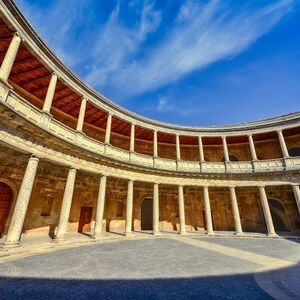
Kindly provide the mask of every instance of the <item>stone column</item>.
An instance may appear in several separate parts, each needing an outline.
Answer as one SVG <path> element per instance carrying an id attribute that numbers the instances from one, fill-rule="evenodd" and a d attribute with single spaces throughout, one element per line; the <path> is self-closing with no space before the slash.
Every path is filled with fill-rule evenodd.
<path id="1" fill-rule="evenodd" d="M 292 185 L 293 190 L 295 198 L 299 213 L 300 215 L 300 192 L 299 185 Z"/>
<path id="2" fill-rule="evenodd" d="M 108 113 L 106 128 L 105 137 L 105 144 L 110 144 L 111 127 L 112 121 L 112 114 L 110 113 Z"/>
<path id="3" fill-rule="evenodd" d="M 205 186 L 203 187 L 204 197 L 204 203 L 205 213 L 206 229 L 206 233 L 209 235 L 213 235 L 214 233 L 212 219 L 211 208 L 210 206 L 209 191 L 207 186 Z"/>
<path id="4" fill-rule="evenodd" d="M 288 149 L 287 149 L 284 137 L 282 131 L 283 130 L 279 130 L 277 131 L 279 140 L 282 153 L 284 158 L 290 157 L 289 156 Z"/>
<path id="5" fill-rule="evenodd" d="M 180 146 L 180 137 L 177 133 L 176 136 L 176 159 L 179 160 L 181 159 Z"/>
<path id="6" fill-rule="evenodd" d="M 80 132 L 82 132 L 84 122 L 85 114 L 86 110 L 87 100 L 84 96 L 81 101 L 81 103 L 79 115 L 78 117 L 76 130 Z"/>
<path id="7" fill-rule="evenodd" d="M 46 95 L 43 107 L 43 111 L 49 114 L 50 114 L 52 103 L 54 97 L 57 81 L 58 78 L 56 73 L 53 72 L 50 80 Z"/>
<path id="8" fill-rule="evenodd" d="M 21 38 L 19 34 L 17 33 L 15 33 L 11 41 L 8 49 L 2 63 L 0 70 L 0 80 L 5 83 L 7 83 L 10 73 L 12 68 L 21 43 Z"/>
<path id="9" fill-rule="evenodd" d="M 179 233 L 184 235 L 185 234 L 186 234 L 185 218 L 184 203 L 184 196 L 183 187 L 184 186 L 180 185 L 178 187 L 178 193 L 179 211 L 179 215 L 180 227 L 180 231 Z"/>
<path id="10" fill-rule="evenodd" d="M 200 162 L 204 162 L 205 161 L 204 154 L 202 139 L 202 138 L 200 135 L 198 138 L 199 150 Z"/>
<path id="11" fill-rule="evenodd" d="M 133 181 L 129 179 L 128 184 L 127 202 L 126 205 L 126 218 L 125 231 L 125 235 L 131 237 L 129 236 L 133 236 L 132 231 L 132 221 L 133 203 Z"/>
<path id="12" fill-rule="evenodd" d="M 226 138 L 225 136 L 222 136 L 223 149 L 224 153 L 225 162 L 230 162 L 228 151 L 227 143 Z"/>
<path id="13" fill-rule="evenodd" d="M 235 187 L 229 187 L 230 193 L 231 202 L 232 208 L 233 217 L 235 226 L 235 234 L 238 235 L 244 235 L 242 229 L 242 228 L 239 211 L 236 195 Z"/>
<path id="14" fill-rule="evenodd" d="M 157 132 L 158 131 L 154 130 L 153 141 L 153 155 L 154 157 L 158 157 L 158 145 Z"/>
<path id="15" fill-rule="evenodd" d="M 70 168 L 68 172 L 67 180 L 66 182 L 63 199 L 61 207 L 60 215 L 56 233 L 55 238 L 56 241 L 64 240 L 64 237 L 67 231 L 68 223 L 70 212 L 72 201 L 75 183 L 76 173 L 76 169 L 74 168 Z"/>
<path id="16" fill-rule="evenodd" d="M 277 236 L 277 234 L 275 232 L 275 231 L 271 214 L 267 197 L 266 193 L 265 188 L 264 186 L 259 186 L 259 192 L 262 206 L 265 220 L 267 229 L 267 235 L 273 237 Z"/>
<path id="17" fill-rule="evenodd" d="M 31 156 L 28 161 L 27 165 L 21 186 L 18 195 L 14 209 L 11 221 L 5 241 L 4 247 L 11 247 L 18 246 L 27 210 L 27 209 L 34 183 L 39 160 L 36 156 Z"/>
<path id="18" fill-rule="evenodd" d="M 135 124 L 131 124 L 130 140 L 130 150 L 128 151 L 133 152 L 135 151 Z"/>
<path id="19" fill-rule="evenodd" d="M 93 238 L 97 239 L 97 238 L 101 237 L 102 233 L 103 219 L 105 203 L 106 188 L 107 176 L 103 175 L 101 175 L 100 179 L 100 183 L 99 187 L 97 204 L 95 221 L 95 225 L 94 229 Z"/>
<path id="20" fill-rule="evenodd" d="M 161 235 L 159 231 L 159 187 L 158 183 L 154 183 L 153 190 L 153 232 L 154 236 L 157 236 Z"/>
<path id="21" fill-rule="evenodd" d="M 248 140 L 249 142 L 251 155 L 252 161 L 256 161 L 257 160 L 257 156 L 255 146 L 252 135 L 250 133 L 248 136 Z"/>

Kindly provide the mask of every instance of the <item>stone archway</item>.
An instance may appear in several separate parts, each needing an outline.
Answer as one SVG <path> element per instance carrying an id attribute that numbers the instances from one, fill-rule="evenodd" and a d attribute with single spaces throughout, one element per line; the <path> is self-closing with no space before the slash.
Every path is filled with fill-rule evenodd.
<path id="1" fill-rule="evenodd" d="M 290 231 L 290 227 L 287 214 L 286 215 L 286 210 L 284 206 L 281 201 L 273 198 L 269 198 L 268 200 L 272 217 L 275 230 L 276 231 Z"/>
<path id="2" fill-rule="evenodd" d="M 0 182 L 0 236 L 1 236 L 5 228 L 5 227 L 10 210 L 13 200 L 13 194 L 12 190 L 6 183 L 2 182 Z"/>
<path id="3" fill-rule="evenodd" d="M 151 198 L 145 198 L 142 203 L 141 206 L 141 230 L 153 230 L 153 199 Z"/>

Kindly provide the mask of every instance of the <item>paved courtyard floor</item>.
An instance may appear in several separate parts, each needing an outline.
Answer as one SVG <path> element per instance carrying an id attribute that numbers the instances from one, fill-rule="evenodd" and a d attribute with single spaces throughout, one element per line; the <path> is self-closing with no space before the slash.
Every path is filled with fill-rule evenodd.
<path id="1" fill-rule="evenodd" d="M 168 235 L 160 238 L 143 238 L 111 240 L 65 248 L 58 248 L 32 255 L 4 257 L 0 258 L 0 299 L 273 299 L 300 299 L 300 243 L 296 240 L 258 238 L 212 237 Z"/>

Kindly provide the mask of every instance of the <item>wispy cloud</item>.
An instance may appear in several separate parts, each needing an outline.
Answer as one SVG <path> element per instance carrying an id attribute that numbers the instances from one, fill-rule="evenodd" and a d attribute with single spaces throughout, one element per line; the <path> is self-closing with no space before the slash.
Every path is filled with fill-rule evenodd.
<path id="1" fill-rule="evenodd" d="M 218 61 L 230 58 L 240 53 L 253 44 L 256 40 L 269 31 L 292 9 L 295 0 L 271 0 L 266 4 L 261 4 L 255 8 L 246 1 L 232 2 L 217 0 L 204 1 L 190 0 L 183 1 L 172 20 L 168 23 L 164 22 L 163 14 L 157 0 L 132 0 L 125 3 L 119 0 L 115 1 L 109 15 L 101 21 L 96 20 L 103 8 L 100 3 L 86 0 L 76 1 L 71 0 L 57 1 L 53 4 L 46 3 L 42 10 L 29 1 L 17 0 L 49 44 L 62 59 L 76 71 L 91 85 L 100 91 L 109 91 L 119 102 L 130 97 L 157 90 L 171 84 L 188 75 Z M 170 109 L 173 104 L 168 100 L 166 104 L 158 102 L 158 110 Z M 124 9 L 128 12 L 135 12 L 134 22 L 128 24 L 128 17 L 123 13 Z M 98 22 L 96 27 L 91 23 Z"/>
<path id="2" fill-rule="evenodd" d="M 100 89 L 105 87 L 109 87 L 121 90 L 124 96 L 135 95 L 154 90 L 171 83 L 194 71 L 199 70 L 214 62 L 234 56 L 247 48 L 260 37 L 267 32 L 291 9 L 293 4 L 293 0 L 280 0 L 256 10 L 252 10 L 246 7 L 234 10 L 230 6 L 226 6 L 223 1 L 211 0 L 205 5 L 193 0 L 187 0 L 181 7 L 169 35 L 161 41 L 149 52 L 140 58 L 136 58 L 133 54 L 137 52 L 148 33 L 156 29 L 159 24 L 159 13 L 153 10 L 153 6 L 144 7 L 139 24 L 134 30 L 126 31 L 119 26 L 117 8 L 113 13 L 100 36 L 98 45 L 101 45 L 102 53 L 97 51 L 98 57 L 98 62 L 92 72 L 86 76 L 86 80 L 92 85 Z M 146 23 L 148 30 L 141 30 Z M 138 32 L 145 32 L 139 36 Z M 146 19 L 143 14 L 147 15 Z"/>

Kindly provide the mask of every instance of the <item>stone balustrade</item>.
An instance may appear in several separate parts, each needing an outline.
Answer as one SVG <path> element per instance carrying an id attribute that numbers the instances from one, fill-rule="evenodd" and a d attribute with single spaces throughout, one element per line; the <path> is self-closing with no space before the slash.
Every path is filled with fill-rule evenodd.
<path id="1" fill-rule="evenodd" d="M 292 157 L 264 160 L 249 161 L 205 162 L 179 160 L 175 160 L 159 157 L 154 157 L 129 151 L 115 147 L 111 145 L 100 142 L 84 134 L 78 134 L 78 132 L 46 114 L 41 110 L 37 108 L 18 94 L 0 82 L 0 98 L 2 103 L 8 108 L 14 111 L 15 113 L 51 134 L 61 139 L 85 150 L 103 156 L 122 162 L 154 169 L 158 169 L 172 171 L 196 173 L 239 173 L 268 172 L 281 171 L 287 169 L 296 169 L 300 168 L 300 157 Z"/>

